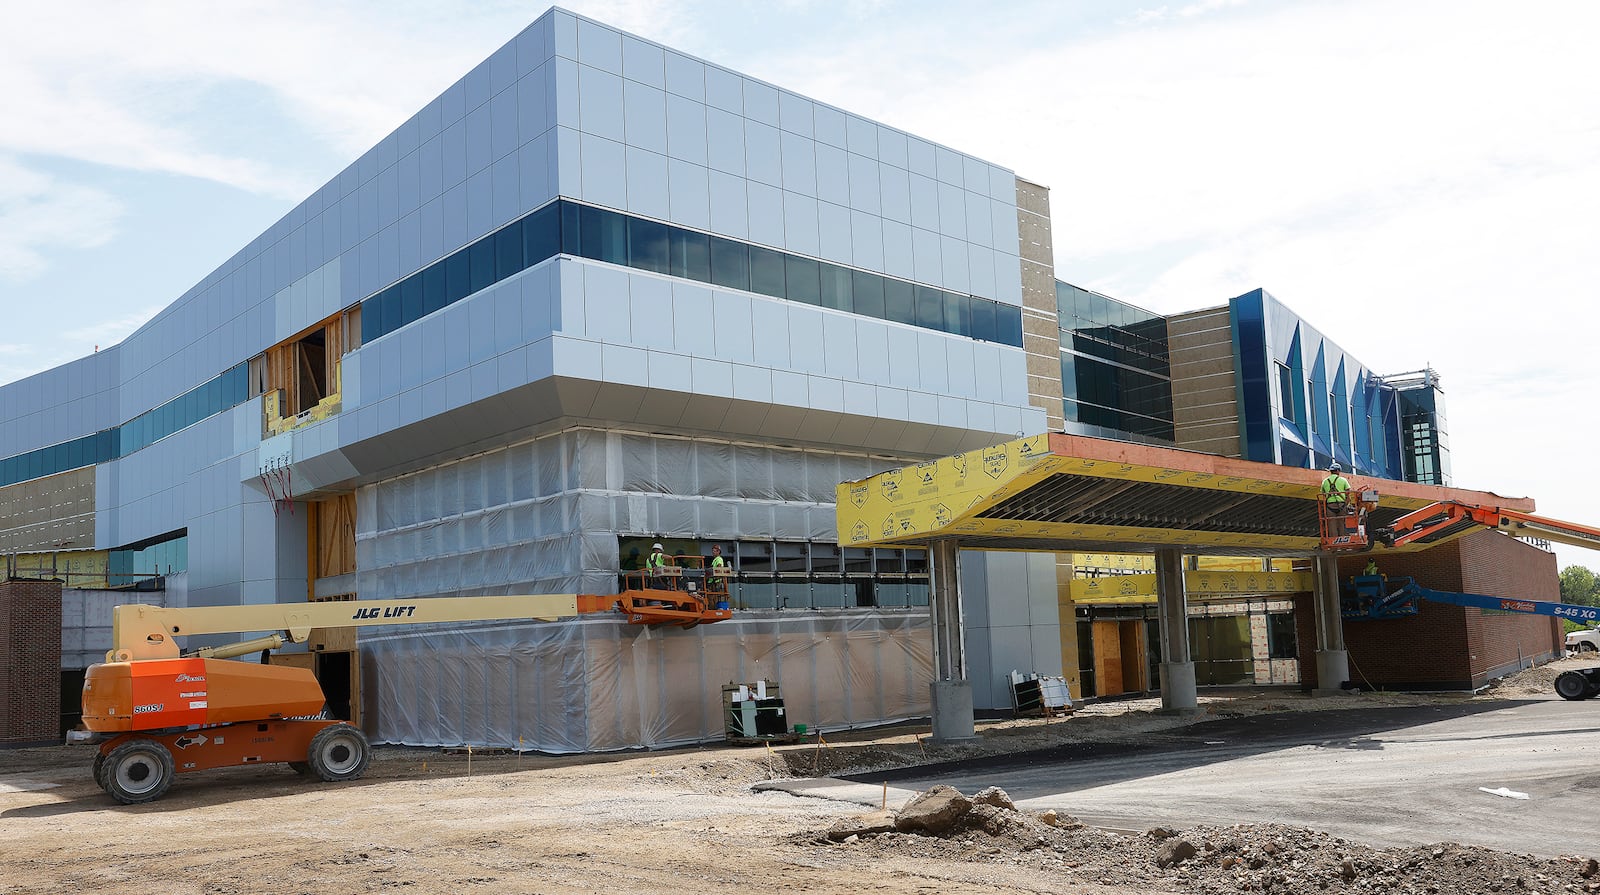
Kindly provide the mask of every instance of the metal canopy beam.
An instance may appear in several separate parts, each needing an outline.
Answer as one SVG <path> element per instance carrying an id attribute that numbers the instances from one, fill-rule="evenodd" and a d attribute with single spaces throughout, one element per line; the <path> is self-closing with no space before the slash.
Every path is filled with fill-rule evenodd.
<path id="1" fill-rule="evenodd" d="M 1316 509 L 1322 472 L 1162 448 L 1052 433 L 1018 440 L 886 472 L 837 487 L 839 540 L 847 546 L 922 545 L 941 537 L 960 537 L 963 547 L 985 549 L 1152 553 L 1163 545 L 1211 555 L 1313 556 L 1319 544 Z M 1369 519 L 1374 527 L 1423 506 L 1447 500 L 1527 511 L 1534 507 L 1531 500 L 1397 481 L 1358 481 L 1380 491 L 1380 503 Z"/>
<path id="2" fill-rule="evenodd" d="M 1182 555 L 1315 556 L 1320 545 L 1317 510 L 1323 473 L 1191 452 L 1052 433 L 1012 441 L 839 484 L 835 495 L 840 546 L 931 546 L 933 572 L 933 615 L 937 670 L 932 686 L 934 737 L 957 741 L 973 734 L 971 689 L 966 679 L 957 566 L 958 548 L 1018 551 L 1155 553 L 1162 639 L 1163 704 L 1168 710 L 1189 711 L 1197 704 L 1194 669 L 1188 646 Z M 1532 512 L 1533 501 L 1412 483 L 1362 481 L 1380 492 L 1380 504 L 1368 519 L 1374 527 L 1431 504 L 1448 500 Z M 1325 580 L 1334 562 L 1319 559 L 1318 598 L 1319 674 L 1324 681 L 1344 680 L 1344 654 L 1336 593 Z"/>

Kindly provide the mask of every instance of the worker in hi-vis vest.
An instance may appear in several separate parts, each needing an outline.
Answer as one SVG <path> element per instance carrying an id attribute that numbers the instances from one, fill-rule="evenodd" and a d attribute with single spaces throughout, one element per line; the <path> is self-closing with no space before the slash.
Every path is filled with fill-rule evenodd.
<path id="1" fill-rule="evenodd" d="M 647 557 L 645 562 L 647 573 L 652 580 L 653 586 L 660 587 L 664 582 L 664 569 L 667 564 L 662 545 L 660 542 L 653 544 L 651 553 Z"/>
<path id="2" fill-rule="evenodd" d="M 712 556 L 710 562 L 710 568 L 715 569 L 721 569 L 726 567 L 726 563 L 721 554 L 721 549 L 720 545 L 712 545 Z"/>
<path id="3" fill-rule="evenodd" d="M 1339 515 L 1345 513 L 1350 501 L 1351 483 L 1342 474 L 1342 466 L 1335 460 L 1328 466 L 1328 474 L 1321 483 L 1321 492 L 1331 515 Z"/>

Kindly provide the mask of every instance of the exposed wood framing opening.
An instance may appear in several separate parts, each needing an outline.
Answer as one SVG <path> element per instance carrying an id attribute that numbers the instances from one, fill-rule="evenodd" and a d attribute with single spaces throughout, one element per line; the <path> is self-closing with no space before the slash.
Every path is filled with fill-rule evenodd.
<path id="1" fill-rule="evenodd" d="M 341 387 L 340 369 L 343 355 L 360 346 L 360 306 L 356 305 L 329 317 L 310 328 L 267 349 L 265 353 L 250 361 L 249 372 L 251 395 L 263 394 L 268 396 L 267 416 L 269 433 L 280 428 L 274 421 L 290 421 L 283 428 L 293 427 L 298 417 L 319 410 L 325 415 L 336 411 Z"/>
<path id="2" fill-rule="evenodd" d="M 334 496 L 328 499 L 310 502 L 309 528 L 310 554 L 312 558 L 311 579 L 327 578 L 356 572 L 356 495 L 352 492 Z"/>

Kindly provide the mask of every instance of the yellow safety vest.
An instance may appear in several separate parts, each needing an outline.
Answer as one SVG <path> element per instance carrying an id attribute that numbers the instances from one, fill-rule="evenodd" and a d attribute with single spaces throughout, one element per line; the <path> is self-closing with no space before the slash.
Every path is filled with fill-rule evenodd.
<path id="1" fill-rule="evenodd" d="M 1337 474 L 1331 474 L 1322 481 L 1321 489 L 1328 503 L 1348 503 L 1351 486 L 1347 478 Z"/>

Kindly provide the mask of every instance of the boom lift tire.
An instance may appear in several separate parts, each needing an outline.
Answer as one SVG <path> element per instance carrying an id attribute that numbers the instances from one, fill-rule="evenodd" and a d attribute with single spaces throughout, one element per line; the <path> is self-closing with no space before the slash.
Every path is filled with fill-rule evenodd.
<path id="1" fill-rule="evenodd" d="M 1556 677 L 1554 684 L 1554 689 L 1563 699 L 1575 701 L 1583 700 L 1592 695 L 1590 683 L 1586 676 L 1577 671 L 1567 671 Z"/>
<path id="2" fill-rule="evenodd" d="M 287 763 L 292 770 L 299 775 L 304 776 L 308 776 L 312 774 L 312 770 L 311 766 L 308 762 L 298 761 L 292 761 Z"/>
<path id="3" fill-rule="evenodd" d="M 358 779 L 365 773 L 370 762 L 371 751 L 369 742 L 361 730 L 348 724 L 336 724 L 320 731 L 312 738 L 308 751 L 308 762 L 312 771 L 325 782 L 336 782 Z"/>
<path id="4" fill-rule="evenodd" d="M 171 786 L 175 772 L 174 760 L 170 751 L 159 742 L 146 738 L 134 738 L 120 744 L 105 755 L 96 774 L 97 780 L 105 791 L 122 804 L 141 804 L 161 798 Z"/>

